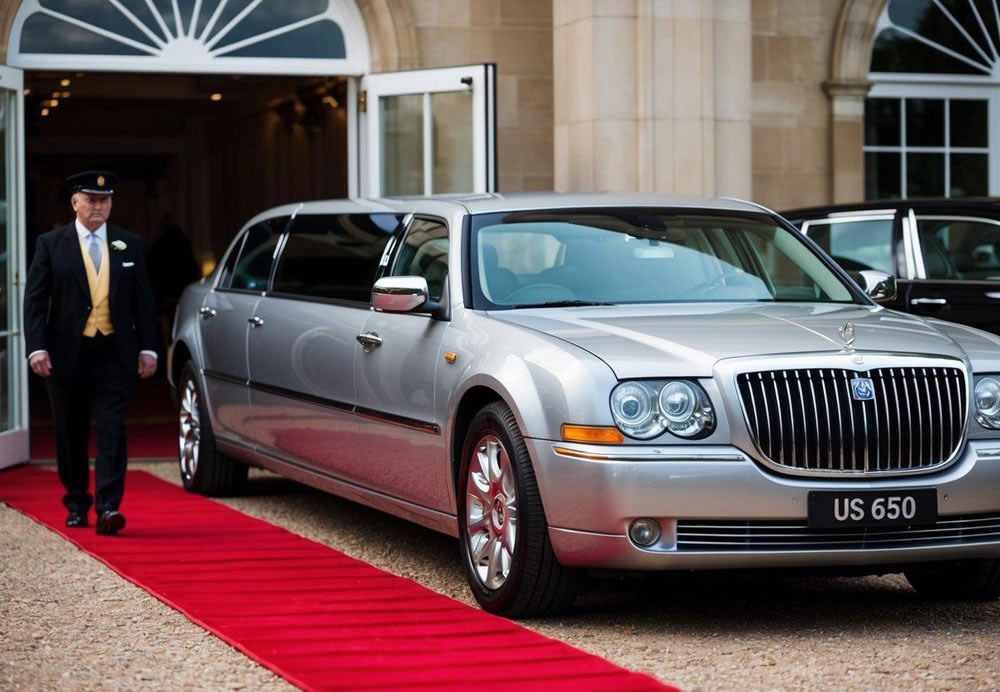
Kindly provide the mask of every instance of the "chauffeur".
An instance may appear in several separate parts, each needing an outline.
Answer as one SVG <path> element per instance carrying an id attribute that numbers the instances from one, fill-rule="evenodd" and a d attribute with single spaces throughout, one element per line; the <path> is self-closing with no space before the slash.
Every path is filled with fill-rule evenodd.
<path id="1" fill-rule="evenodd" d="M 98 451 L 95 463 L 96 532 L 113 535 L 125 527 L 125 518 L 118 510 L 122 500 L 127 459 L 124 418 L 128 399 L 137 376 L 150 377 L 156 370 L 157 331 L 152 293 L 146 270 L 141 237 L 107 224 L 117 175 L 106 171 L 88 171 L 67 178 L 73 190 L 72 205 L 77 217 L 73 223 L 39 236 L 27 280 L 24 310 L 25 332 L 31 370 L 45 378 L 53 412 L 58 471 L 66 492 L 63 501 L 68 510 L 67 527 L 85 527 L 93 499 L 89 491 L 88 444 L 91 409 L 96 409 Z"/>

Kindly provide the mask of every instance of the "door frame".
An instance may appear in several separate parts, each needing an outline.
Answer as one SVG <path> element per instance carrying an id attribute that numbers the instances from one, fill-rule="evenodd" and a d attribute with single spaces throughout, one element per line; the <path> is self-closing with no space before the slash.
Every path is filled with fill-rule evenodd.
<path id="1" fill-rule="evenodd" d="M 432 181 L 428 171 L 431 166 L 430 156 L 432 150 L 429 94 L 471 90 L 473 101 L 473 185 L 469 193 L 495 192 L 497 188 L 496 66 L 493 62 L 473 65 L 370 74 L 348 80 L 348 180 L 350 197 L 381 197 L 381 149 L 379 99 L 384 96 L 424 94 L 424 148 L 425 194 Z"/>
<path id="2" fill-rule="evenodd" d="M 7 104 L 11 106 L 5 136 L 7 177 L 8 223 L 6 233 L 8 264 L 7 275 L 1 278 L 8 297 L 7 331 L 0 334 L 8 337 L 7 362 L 4 366 L 8 369 L 9 379 L 10 430 L 0 433 L 0 468 L 28 461 L 30 456 L 28 381 L 28 369 L 24 351 L 22 320 L 23 289 L 26 277 L 25 168 L 23 70 L 0 64 L 0 97 L 7 99 Z"/>

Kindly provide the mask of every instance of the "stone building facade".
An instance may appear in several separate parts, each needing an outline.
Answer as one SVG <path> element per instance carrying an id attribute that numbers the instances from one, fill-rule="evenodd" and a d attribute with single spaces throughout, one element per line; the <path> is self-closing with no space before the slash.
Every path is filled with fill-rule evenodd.
<path id="1" fill-rule="evenodd" d="M 865 100 L 871 88 L 872 49 L 889 0 L 332 0 L 354 3 L 364 20 L 371 73 L 489 62 L 497 65 L 498 188 L 502 190 L 631 190 L 746 197 L 776 208 L 854 200 L 865 198 Z M 17 65 L 9 39 L 23 3 L 56 8 L 55 0 L 0 0 L 0 61 Z M 994 1 L 976 0 L 987 20 Z M 893 0 L 919 7 L 923 0 Z"/>

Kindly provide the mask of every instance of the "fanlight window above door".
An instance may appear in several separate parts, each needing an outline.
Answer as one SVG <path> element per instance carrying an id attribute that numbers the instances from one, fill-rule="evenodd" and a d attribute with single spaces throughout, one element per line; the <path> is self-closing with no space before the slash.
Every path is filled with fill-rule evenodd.
<path id="1" fill-rule="evenodd" d="M 872 55 L 871 68 L 872 73 L 918 73 L 962 75 L 1000 79 L 1000 0 L 891 0 L 880 19 Z"/>
<path id="2" fill-rule="evenodd" d="M 368 48 L 363 22 L 354 0 L 24 0 L 12 29 L 10 44 L 10 64 L 21 67 L 40 68 L 50 67 L 87 69 L 240 73 L 331 74 L 361 74 L 367 70 Z"/>

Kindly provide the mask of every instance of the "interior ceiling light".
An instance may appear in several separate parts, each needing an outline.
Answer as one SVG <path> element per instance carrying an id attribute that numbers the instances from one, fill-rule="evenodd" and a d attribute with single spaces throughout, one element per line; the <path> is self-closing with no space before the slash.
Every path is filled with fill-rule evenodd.
<path id="1" fill-rule="evenodd" d="M 44 117 L 48 116 L 50 112 L 48 108 L 43 108 L 41 111 L 41 115 Z"/>
<path id="2" fill-rule="evenodd" d="M 60 82 L 60 86 L 65 87 L 71 86 L 70 85 L 72 80 L 68 79 L 62 79 Z"/>
<path id="3" fill-rule="evenodd" d="M 332 108 L 336 109 L 339 104 L 337 100 L 332 96 L 327 96 L 323 98 L 323 102 L 329 104 Z"/>
<path id="4" fill-rule="evenodd" d="M 52 100 L 45 101 L 44 104 L 45 106 L 53 108 L 59 106 L 59 100 L 57 99 L 50 99 Z"/>
<path id="5" fill-rule="evenodd" d="M 222 100 L 223 97 L 221 93 L 213 93 L 210 97 L 211 101 L 217 102 Z"/>
<path id="6" fill-rule="evenodd" d="M 66 99 L 71 97 L 71 92 L 69 91 L 61 91 L 63 92 L 59 92 L 59 94 L 58 98 Z"/>
<path id="7" fill-rule="evenodd" d="M 23 92 L 25 96 L 26 96 L 30 95 L 32 91 L 31 88 L 25 88 Z"/>

